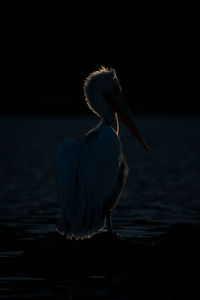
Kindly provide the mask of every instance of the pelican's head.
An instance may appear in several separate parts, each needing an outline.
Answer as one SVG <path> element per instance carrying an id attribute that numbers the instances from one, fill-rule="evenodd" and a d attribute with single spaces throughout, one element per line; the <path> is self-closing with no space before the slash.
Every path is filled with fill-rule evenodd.
<path id="1" fill-rule="evenodd" d="M 121 87 L 115 71 L 113 68 L 109 69 L 102 67 L 101 68 L 101 69 L 90 74 L 86 79 L 84 85 L 84 94 L 86 98 L 86 102 L 90 110 L 92 110 L 98 116 L 102 118 L 109 118 L 112 114 L 113 116 L 113 110 L 110 108 L 105 100 L 105 95 L 112 95 L 115 93 L 121 94 Z"/>
<path id="2" fill-rule="evenodd" d="M 113 119 L 114 114 L 118 114 L 125 124 L 137 139 L 148 152 L 149 150 L 141 136 L 138 131 L 134 123 L 133 117 L 125 103 L 122 96 L 121 91 L 122 90 L 119 81 L 117 77 L 116 72 L 113 68 L 109 69 L 102 66 L 99 70 L 92 73 L 86 78 L 84 85 L 84 93 L 88 107 L 98 116 L 104 119 Z"/>

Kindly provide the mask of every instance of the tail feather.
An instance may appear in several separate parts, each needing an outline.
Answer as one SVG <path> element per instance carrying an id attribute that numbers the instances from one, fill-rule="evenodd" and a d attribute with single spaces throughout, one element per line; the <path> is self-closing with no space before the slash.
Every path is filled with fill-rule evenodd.
<path id="1" fill-rule="evenodd" d="M 56 226 L 56 231 L 60 234 L 64 236 L 68 239 L 83 239 L 90 238 L 97 232 L 103 229 L 105 225 L 105 220 L 102 220 L 98 225 L 93 228 L 86 229 L 84 227 L 79 230 L 72 230 L 70 227 L 68 221 L 67 223 L 63 216 L 57 221 Z"/>

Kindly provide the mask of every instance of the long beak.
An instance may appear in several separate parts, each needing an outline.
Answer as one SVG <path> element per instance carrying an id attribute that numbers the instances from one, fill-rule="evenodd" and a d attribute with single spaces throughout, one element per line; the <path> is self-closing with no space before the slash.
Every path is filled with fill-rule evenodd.
<path id="1" fill-rule="evenodd" d="M 138 141 L 144 148 L 148 153 L 150 150 L 148 146 L 146 145 L 137 128 L 134 121 L 133 117 L 125 103 L 121 98 L 120 101 L 115 101 L 112 96 L 108 95 L 105 95 L 105 98 L 108 103 L 119 116 L 124 123 L 127 127 L 132 133 Z"/>

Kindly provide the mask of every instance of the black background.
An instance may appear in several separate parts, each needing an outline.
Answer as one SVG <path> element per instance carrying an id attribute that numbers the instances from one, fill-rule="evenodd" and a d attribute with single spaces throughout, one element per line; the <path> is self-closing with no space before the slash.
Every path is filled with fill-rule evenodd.
<path id="1" fill-rule="evenodd" d="M 198 114 L 200 111 L 198 103 L 199 95 L 198 70 L 198 48 L 197 19 L 195 7 L 181 6 L 163 6 L 153 5 L 138 7 L 134 5 L 116 4 L 99 4 L 88 6 L 75 2 L 75 5 L 54 8 L 53 6 L 35 7 L 36 11 L 34 16 L 34 7 L 22 16 L 16 16 L 14 8 L 10 9 L 3 36 L 5 40 L 2 47 L 5 53 L 2 57 L 2 62 L 5 67 L 1 82 L 1 114 L 60 114 L 89 113 L 84 103 L 83 88 L 84 79 L 93 71 L 97 70 L 102 65 L 115 68 L 121 83 L 125 100 L 133 111 L 137 113 L 153 113 Z"/>

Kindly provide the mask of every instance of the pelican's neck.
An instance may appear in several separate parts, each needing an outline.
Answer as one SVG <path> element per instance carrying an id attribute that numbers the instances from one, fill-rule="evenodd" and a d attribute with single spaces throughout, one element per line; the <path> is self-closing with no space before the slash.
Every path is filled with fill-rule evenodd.
<path id="1" fill-rule="evenodd" d="M 119 125 L 117 113 L 116 112 L 113 116 L 113 118 L 101 118 L 101 120 L 99 124 L 94 128 L 89 131 L 88 131 L 86 135 L 88 135 L 92 133 L 98 132 L 103 126 L 108 126 L 112 127 L 114 131 L 115 131 L 118 136 L 119 134 Z"/>
<path id="2" fill-rule="evenodd" d="M 108 118 L 103 118 L 102 122 L 101 120 L 101 125 L 103 126 L 107 125 L 112 127 L 115 131 L 118 136 L 119 132 L 119 123 L 117 113 L 114 113 L 113 115 Z"/>

